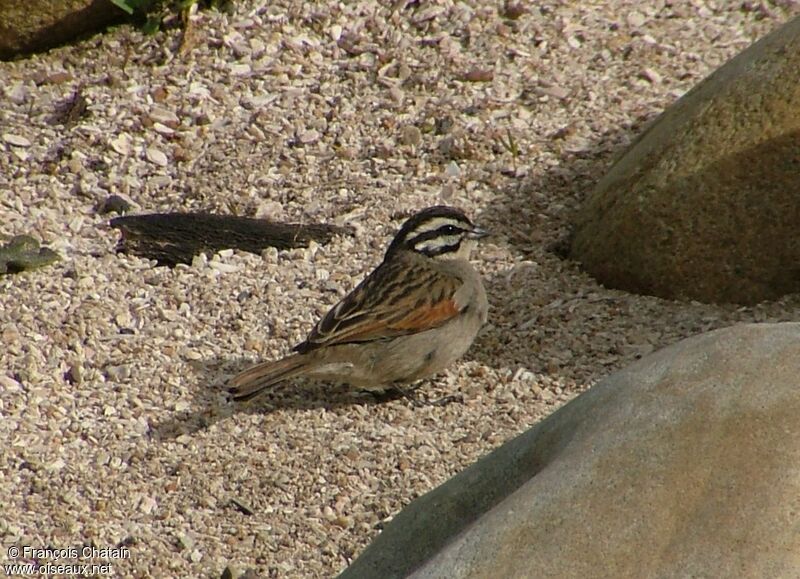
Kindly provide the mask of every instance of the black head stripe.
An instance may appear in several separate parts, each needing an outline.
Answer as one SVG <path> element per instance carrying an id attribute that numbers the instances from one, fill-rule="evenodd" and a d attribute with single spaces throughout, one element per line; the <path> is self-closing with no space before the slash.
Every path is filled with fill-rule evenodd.
<path id="1" fill-rule="evenodd" d="M 415 246 L 422 242 L 441 237 L 445 237 L 458 236 L 464 232 L 465 230 L 453 225 L 448 224 L 442 226 L 435 230 L 425 232 L 415 236 L 409 240 L 409 245 Z"/>
<path id="2" fill-rule="evenodd" d="M 444 244 L 415 250 L 426 255 L 432 257 L 440 255 L 451 252 L 456 252 L 460 249 L 461 245 L 461 239 L 457 239 L 459 240 L 454 244 Z"/>
<path id="3" fill-rule="evenodd" d="M 435 206 L 423 210 L 409 218 L 404 224 L 387 250 L 387 255 L 401 247 L 413 250 L 422 242 L 439 237 L 455 236 L 472 228 L 472 223 L 461 211 L 455 208 L 446 206 Z M 454 244 L 444 244 L 445 250 L 435 246 L 436 255 L 452 250 Z M 449 232 L 449 227 L 461 230 Z M 428 229 L 433 225 L 436 229 Z M 434 225 L 438 221 L 440 225 Z"/>

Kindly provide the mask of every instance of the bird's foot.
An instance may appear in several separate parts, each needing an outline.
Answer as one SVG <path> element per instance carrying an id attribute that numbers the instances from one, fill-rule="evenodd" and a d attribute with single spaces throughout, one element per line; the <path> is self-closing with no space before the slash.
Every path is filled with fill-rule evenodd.
<path id="1" fill-rule="evenodd" d="M 401 399 L 405 399 L 409 401 L 411 405 L 418 408 L 428 406 L 445 406 L 451 403 L 456 402 L 463 403 L 463 395 L 459 394 L 453 394 L 444 396 L 433 400 L 422 395 L 418 391 L 421 384 L 403 387 L 396 384 L 382 391 L 369 391 L 378 403 L 382 403 Z"/>

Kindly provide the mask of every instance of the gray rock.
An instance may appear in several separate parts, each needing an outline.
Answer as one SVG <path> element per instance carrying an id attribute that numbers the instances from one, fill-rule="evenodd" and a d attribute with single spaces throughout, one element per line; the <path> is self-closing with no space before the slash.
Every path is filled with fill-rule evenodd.
<path id="1" fill-rule="evenodd" d="M 340 577 L 346 579 L 373 577 L 462 578 L 530 577 L 655 578 L 692 577 L 800 577 L 800 323 L 739 325 L 693 337 L 655 353 L 604 380 L 525 433 L 507 443 L 443 485 L 411 503 Z"/>
<path id="2" fill-rule="evenodd" d="M 59 255 L 48 247 L 40 247 L 39 242 L 31 236 L 22 234 L 13 237 L 4 245 L 0 244 L 0 275 L 25 271 L 49 265 L 60 259 Z"/>
<path id="3" fill-rule="evenodd" d="M 800 290 L 800 236 L 797 231 L 800 220 L 798 153 L 800 146 L 800 16 L 764 38 L 725 64 L 664 112 L 613 165 L 579 213 L 569 255 L 606 286 L 673 299 L 689 298 L 706 302 L 751 304 Z"/>

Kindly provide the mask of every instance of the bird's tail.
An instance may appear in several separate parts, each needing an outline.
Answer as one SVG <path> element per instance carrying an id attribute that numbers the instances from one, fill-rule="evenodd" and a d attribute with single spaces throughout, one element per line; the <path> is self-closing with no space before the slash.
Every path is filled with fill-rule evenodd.
<path id="1" fill-rule="evenodd" d="M 248 401 L 260 395 L 267 389 L 282 381 L 296 377 L 306 372 L 309 366 L 307 356 L 300 354 L 294 354 L 276 361 L 263 362 L 247 369 L 232 378 L 228 384 L 228 391 L 231 395 L 233 400 L 241 402 Z"/>

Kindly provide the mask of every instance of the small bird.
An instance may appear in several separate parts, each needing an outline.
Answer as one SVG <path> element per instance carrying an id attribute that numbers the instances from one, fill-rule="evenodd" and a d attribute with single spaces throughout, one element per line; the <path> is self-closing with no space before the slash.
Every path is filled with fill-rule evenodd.
<path id="1" fill-rule="evenodd" d="M 229 391 L 235 401 L 251 400 L 279 382 L 299 377 L 349 384 L 357 389 L 380 392 L 436 374 L 462 356 L 468 349 L 487 318 L 488 302 L 481 278 L 469 262 L 469 257 L 478 240 L 488 234 L 485 230 L 475 225 L 458 209 L 447 206 L 435 206 L 421 210 L 406 221 L 389 246 L 381 264 L 319 321 L 304 341 L 294 348 L 294 353 L 276 361 L 261 362 L 230 379 Z"/>

